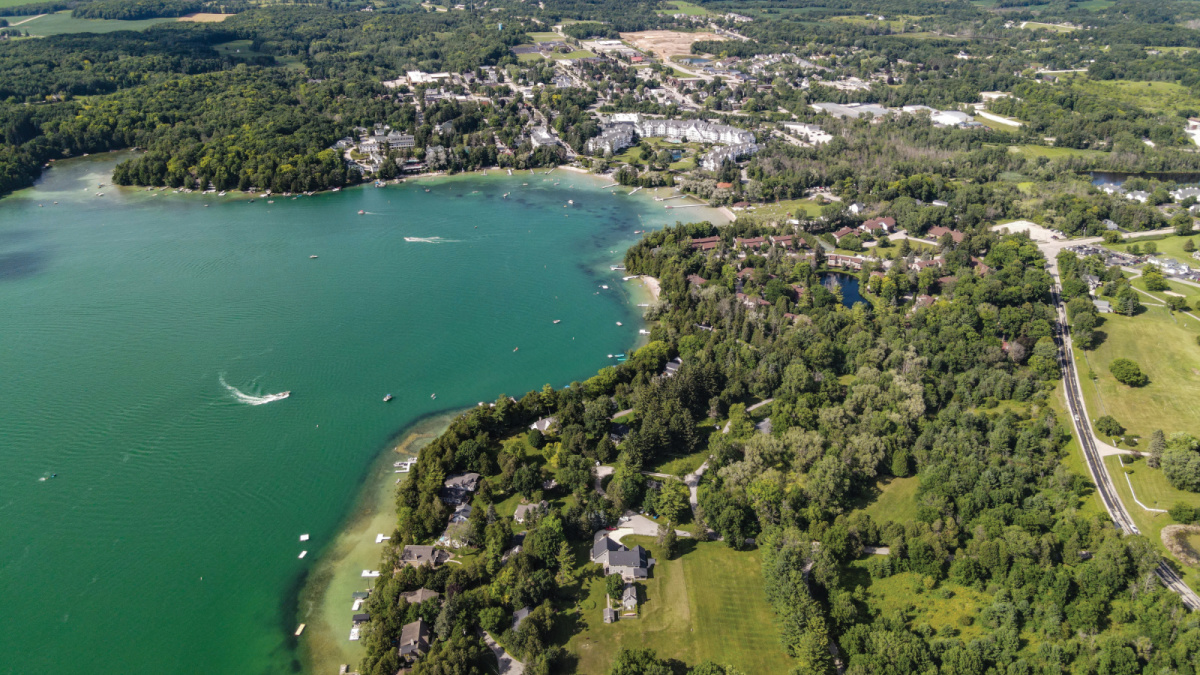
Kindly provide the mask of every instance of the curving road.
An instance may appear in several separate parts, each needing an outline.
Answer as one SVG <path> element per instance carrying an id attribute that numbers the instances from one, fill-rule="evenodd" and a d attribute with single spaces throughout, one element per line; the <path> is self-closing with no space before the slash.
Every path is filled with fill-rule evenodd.
<path id="1" fill-rule="evenodd" d="M 1067 327 L 1065 310 L 1059 293 L 1057 271 L 1052 264 L 1056 284 L 1051 293 L 1058 317 L 1056 329 L 1056 340 L 1058 344 L 1060 365 L 1063 371 L 1066 396 L 1077 437 L 1083 450 L 1084 458 L 1101 499 L 1113 522 L 1126 534 L 1141 534 L 1121 500 L 1114 486 L 1091 428 L 1078 379 L 1071 348 L 1071 340 Z M 1181 577 L 1163 561 L 1156 570 L 1157 575 L 1166 587 L 1180 595 L 1185 605 L 1194 610 L 1200 609 L 1200 596 L 1183 582 Z"/>

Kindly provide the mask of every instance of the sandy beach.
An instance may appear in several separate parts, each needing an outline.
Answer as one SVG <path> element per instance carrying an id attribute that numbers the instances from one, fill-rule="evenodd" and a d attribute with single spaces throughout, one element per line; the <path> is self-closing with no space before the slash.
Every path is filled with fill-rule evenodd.
<path id="1" fill-rule="evenodd" d="M 646 287 L 655 301 L 659 300 L 660 290 L 660 283 L 656 278 L 644 275 L 640 277 L 640 278 L 644 287 Z"/>

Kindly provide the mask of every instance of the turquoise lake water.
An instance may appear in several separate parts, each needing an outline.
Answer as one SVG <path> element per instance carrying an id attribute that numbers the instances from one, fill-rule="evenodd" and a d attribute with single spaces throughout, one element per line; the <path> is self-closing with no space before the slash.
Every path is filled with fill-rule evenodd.
<path id="1" fill-rule="evenodd" d="M 335 535 L 376 455 L 396 433 L 424 415 L 586 377 L 637 343 L 640 322 L 632 285 L 611 269 L 643 228 L 716 216 L 705 208 L 670 212 L 647 196 L 609 195 L 593 177 L 572 174 L 456 177 L 420 185 L 358 188 L 293 200 L 163 194 L 106 186 L 115 156 L 59 163 L 38 186 L 0 201 L 0 549 L 0 673 L 279 673 L 304 671 L 295 642 L 296 596 L 324 546 Z M 291 390 L 290 399 L 264 402 L 268 396 Z"/>

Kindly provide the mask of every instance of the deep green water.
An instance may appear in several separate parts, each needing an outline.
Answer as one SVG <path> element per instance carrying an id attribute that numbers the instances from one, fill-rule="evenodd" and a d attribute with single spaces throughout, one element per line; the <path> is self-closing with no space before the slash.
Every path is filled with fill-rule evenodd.
<path id="1" fill-rule="evenodd" d="M 294 200 L 161 195 L 104 187 L 115 158 L 111 156 L 61 163 L 36 187 L 0 201 L 0 653 L 0 673 L 281 673 L 302 670 L 295 644 L 296 594 L 354 501 L 362 478 L 390 437 L 421 416 L 586 377 L 637 342 L 640 311 L 612 265 L 644 227 L 711 215 L 703 209 L 667 211 L 647 197 L 610 196 L 594 179 L 573 174 L 461 177 L 421 186 L 367 187 Z M 251 397 L 292 390 L 291 398 L 253 406 L 237 398 L 231 387 Z"/>

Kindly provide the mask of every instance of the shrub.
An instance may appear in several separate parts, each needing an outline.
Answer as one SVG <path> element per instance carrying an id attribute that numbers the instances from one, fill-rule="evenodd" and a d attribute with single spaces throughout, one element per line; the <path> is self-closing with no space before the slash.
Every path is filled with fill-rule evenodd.
<path id="1" fill-rule="evenodd" d="M 1125 431 L 1124 427 L 1111 416 L 1105 415 L 1096 420 L 1095 426 L 1100 433 L 1109 436 L 1116 436 L 1120 435 Z"/>
<path id="2" fill-rule="evenodd" d="M 1148 378 L 1141 370 L 1139 365 L 1135 362 L 1129 359 L 1123 358 L 1118 358 L 1113 360 L 1109 365 L 1109 369 L 1112 375 L 1120 382 L 1129 386 L 1137 387 L 1142 386 L 1148 383 Z"/>
<path id="3" fill-rule="evenodd" d="M 1161 462 L 1161 469 L 1164 476 L 1172 486 L 1178 489 L 1196 492 L 1200 492 L 1200 454 L 1188 450 L 1172 449 L 1164 453 Z"/>
<path id="4" fill-rule="evenodd" d="M 1196 523 L 1198 514 L 1196 509 L 1189 505 L 1183 502 L 1179 502 L 1170 508 L 1168 513 L 1171 518 L 1179 523 L 1186 524 Z"/>

